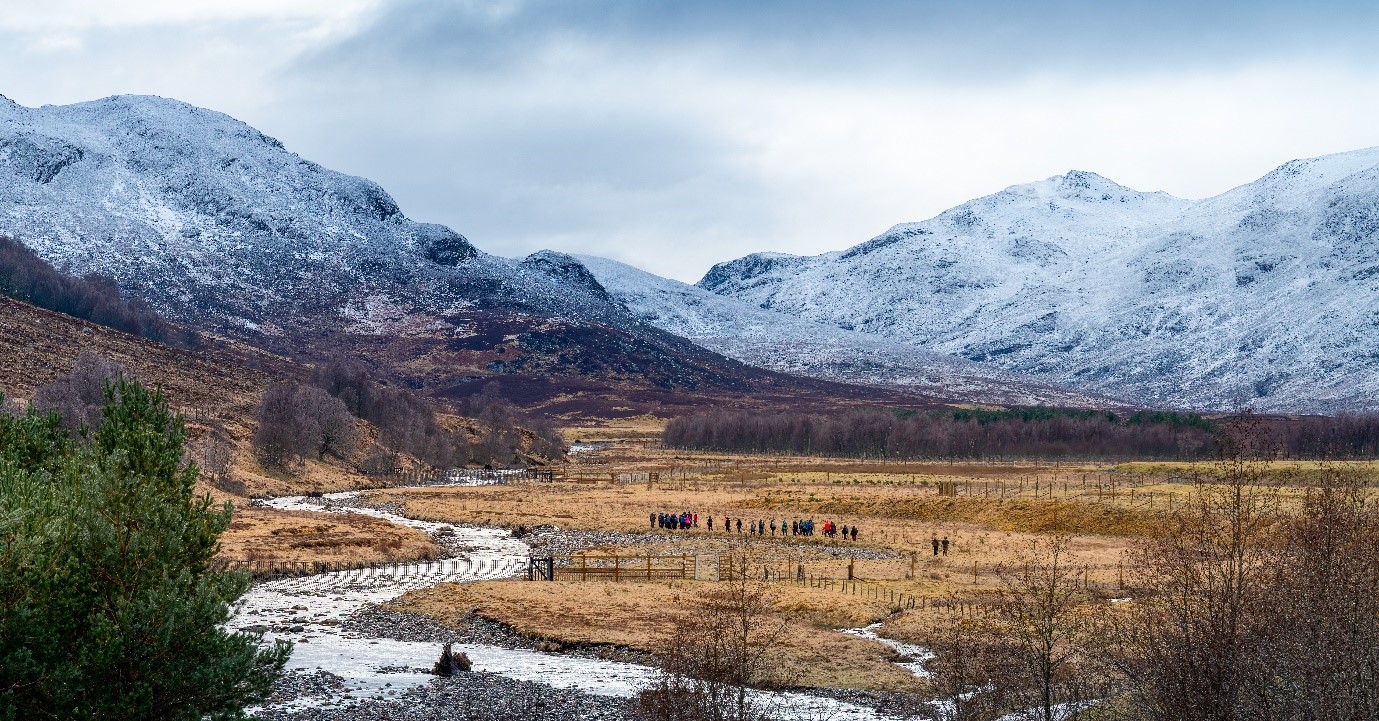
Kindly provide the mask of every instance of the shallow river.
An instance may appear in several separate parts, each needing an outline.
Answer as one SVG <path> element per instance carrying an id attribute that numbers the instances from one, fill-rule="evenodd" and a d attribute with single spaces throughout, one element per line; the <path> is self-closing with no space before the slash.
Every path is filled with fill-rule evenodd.
<path id="1" fill-rule="evenodd" d="M 439 655 L 439 644 L 395 641 L 342 630 L 336 623 L 358 610 L 399 597 L 405 592 L 445 582 L 464 582 L 511 577 L 525 572 L 529 548 L 504 530 L 417 521 L 374 509 L 339 506 L 335 503 L 357 494 L 351 492 L 326 495 L 322 498 L 287 497 L 270 500 L 267 505 L 280 510 L 362 513 L 435 534 L 443 525 L 454 529 L 455 536 L 468 550 L 458 556 L 427 563 L 402 564 L 284 579 L 256 584 L 241 601 L 231 627 L 263 626 L 269 629 L 264 639 L 284 638 L 296 644 L 287 669 L 324 670 L 342 677 L 353 698 L 386 697 L 435 677 L 426 673 Z M 473 661 L 475 669 L 600 695 L 630 696 L 650 678 L 652 670 L 640 665 L 478 644 L 456 644 Z M 772 702 L 790 706 L 795 705 L 840 721 L 890 719 L 869 709 L 839 701 L 800 694 L 773 694 Z"/>

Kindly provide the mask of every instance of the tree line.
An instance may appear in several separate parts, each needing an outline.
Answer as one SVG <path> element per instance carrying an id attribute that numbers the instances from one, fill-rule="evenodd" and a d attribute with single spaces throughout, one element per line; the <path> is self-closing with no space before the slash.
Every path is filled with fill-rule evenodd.
<path id="1" fill-rule="evenodd" d="M 715 410 L 672 419 L 662 433 L 663 444 L 677 448 L 731 452 L 834 456 L 897 460 L 1037 458 L 1123 458 L 1173 460 L 1206 460 L 1218 457 L 1230 425 L 1247 418 L 1267 442 L 1272 459 L 1379 459 L 1379 414 L 1355 414 L 1335 416 L 1273 417 L 1239 415 L 1219 421 L 1199 415 L 1146 410 L 1130 414 L 1077 409 L 1019 408 L 1004 410 L 895 411 L 876 409 L 857 409 L 831 415 Z"/>
<path id="2" fill-rule="evenodd" d="M 354 419 L 365 420 L 379 429 L 379 436 L 358 466 L 369 475 L 390 475 L 401 471 L 401 454 L 405 454 L 436 468 L 472 466 L 505 467 L 522 462 L 524 453 L 553 459 L 563 453 L 564 441 L 549 423 L 524 420 L 493 384 L 461 402 L 459 412 L 473 421 L 474 433 L 467 425 L 449 429 L 439 421 L 435 407 L 414 393 L 375 381 L 361 362 L 335 361 L 317 367 L 306 382 L 276 382 L 266 392 L 257 413 L 258 424 L 252 447 L 264 463 L 285 470 L 306 458 L 352 457 L 363 441 Z"/>
<path id="3" fill-rule="evenodd" d="M 898 413 L 879 409 L 857 409 L 826 416 L 806 413 L 770 414 L 721 410 L 679 417 L 669 422 L 661 437 L 666 445 L 678 448 L 733 452 L 823 455 L 893 460 L 1093 457 L 1180 459 L 1198 458 L 1211 455 L 1215 434 L 1199 417 L 1175 415 L 1118 417 L 1109 413 L 1070 411 L 1025 414 L 1014 412 L 979 414 L 970 411 Z"/>
<path id="4" fill-rule="evenodd" d="M 182 348 L 193 348 L 200 344 L 200 337 L 195 331 L 168 323 L 140 299 L 123 297 L 116 283 L 110 278 L 98 275 L 76 277 L 62 273 L 17 241 L 0 235 L 0 293 L 45 309 L 61 313 L 155 341 Z"/>

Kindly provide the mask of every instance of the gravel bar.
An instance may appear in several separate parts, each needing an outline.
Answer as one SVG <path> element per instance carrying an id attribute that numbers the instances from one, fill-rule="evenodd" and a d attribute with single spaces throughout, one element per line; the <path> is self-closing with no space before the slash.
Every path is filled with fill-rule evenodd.
<path id="1" fill-rule="evenodd" d="M 439 678 L 401 692 L 393 699 L 354 699 L 346 692 L 340 679 L 325 671 L 290 673 L 279 683 L 282 688 L 273 708 L 259 710 L 255 717 L 271 721 L 512 721 L 632 721 L 636 718 L 632 700 L 590 694 L 512 679 L 496 674 L 481 672 L 462 673 L 450 678 Z"/>

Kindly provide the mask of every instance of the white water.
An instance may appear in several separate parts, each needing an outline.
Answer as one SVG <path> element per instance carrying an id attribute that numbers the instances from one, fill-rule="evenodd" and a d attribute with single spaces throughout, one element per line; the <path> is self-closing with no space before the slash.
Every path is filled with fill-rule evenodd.
<path id="1" fill-rule="evenodd" d="M 927 678 L 931 676 L 924 666 L 925 662 L 933 658 L 934 654 L 924 647 L 882 637 L 877 634 L 877 630 L 881 627 L 882 623 L 875 623 L 862 628 L 848 629 L 842 629 L 841 632 L 880 642 L 890 647 L 902 656 L 911 660 L 898 662 L 895 665 L 905 668 L 919 678 Z"/>
<path id="2" fill-rule="evenodd" d="M 428 670 L 440 654 L 439 644 L 395 641 L 342 630 L 336 623 L 360 609 L 397 598 L 405 592 L 447 582 L 464 582 L 511 577 L 524 571 L 529 548 L 503 530 L 418 521 L 374 509 L 334 505 L 356 492 L 329 494 L 321 498 L 287 497 L 270 500 L 266 504 L 279 510 L 361 513 L 434 534 L 446 525 L 469 550 L 459 556 L 428 563 L 399 564 L 278 580 L 257 584 L 240 600 L 231 628 L 266 626 L 265 640 L 284 639 L 294 642 L 294 650 L 286 669 L 325 670 L 343 678 L 352 698 L 382 698 L 433 679 Z M 652 677 L 652 669 L 640 665 L 476 644 L 457 644 L 455 649 L 467 653 L 477 670 L 599 695 L 630 697 Z M 840 721 L 882 721 L 893 718 L 841 701 L 793 693 L 769 694 L 769 701 L 788 708 L 806 709 Z M 334 699 L 310 697 L 298 703 L 326 703 Z"/>

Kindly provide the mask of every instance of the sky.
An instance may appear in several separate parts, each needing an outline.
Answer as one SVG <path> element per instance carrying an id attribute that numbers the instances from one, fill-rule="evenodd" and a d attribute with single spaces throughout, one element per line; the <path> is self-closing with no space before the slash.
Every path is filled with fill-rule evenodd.
<path id="1" fill-rule="evenodd" d="M 579 0 L 70 0 L 0 0 L 0 93 L 24 105 L 61 104 L 126 93 L 163 95 L 228 113 L 281 140 L 290 149 L 327 167 L 379 181 L 411 219 L 448 224 L 488 253 L 517 257 L 545 248 L 608 257 L 692 283 L 713 264 L 760 251 L 812 254 L 850 247 L 903 222 L 922 220 L 972 198 L 1075 169 L 1090 170 L 1135 189 L 1201 199 L 1250 181 L 1288 160 L 1379 145 L 1379 4 L 1368 2 L 993 1 L 897 2 Z"/>

